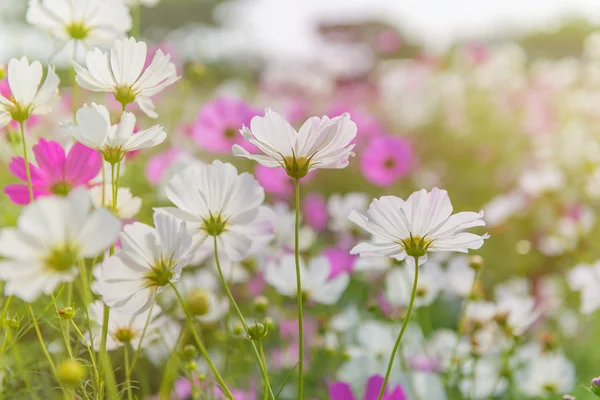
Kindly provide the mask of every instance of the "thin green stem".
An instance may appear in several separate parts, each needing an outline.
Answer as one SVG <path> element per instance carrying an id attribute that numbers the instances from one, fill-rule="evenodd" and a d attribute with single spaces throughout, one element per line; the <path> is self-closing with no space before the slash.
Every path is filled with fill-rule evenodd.
<path id="1" fill-rule="evenodd" d="M 20 128 L 22 147 L 24 160 L 25 164 L 25 168 L 28 188 L 29 192 L 30 202 L 33 203 L 34 199 L 31 175 L 27 152 L 27 148 L 25 136 L 24 122 L 22 120 L 20 123 Z"/>
<path id="2" fill-rule="evenodd" d="M 298 349 L 299 353 L 298 372 L 298 400 L 303 400 L 303 380 L 304 358 L 303 315 L 303 311 L 302 307 L 303 297 L 301 279 L 301 275 L 299 249 L 299 227 L 300 205 L 300 182 L 298 178 L 295 181 L 295 256 L 296 276 L 297 292 L 298 326 Z"/>
<path id="3" fill-rule="evenodd" d="M 44 342 L 44 341 L 32 308 L 30 304 L 27 304 L 28 309 L 32 318 L 32 323 L 37 336 L 43 351 L 49 363 L 52 372 L 54 377 L 57 378 L 57 373 L 56 368 Z"/>
<path id="4" fill-rule="evenodd" d="M 214 240 L 214 251 L 215 261 L 220 278 L 231 304 L 234 308 L 243 327 L 246 334 L 248 334 L 248 326 L 241 311 L 238 306 L 233 296 L 228 283 L 224 275 L 220 264 L 220 260 L 218 254 L 218 245 L 217 236 L 213 236 Z M 270 393 L 274 400 L 275 398 L 269 383 L 267 367 L 266 362 L 262 361 L 255 343 L 251 341 L 255 355 L 266 385 L 265 392 Z"/>
<path id="5" fill-rule="evenodd" d="M 186 306 L 184 301 L 179 292 L 173 283 L 169 281 L 169 284 L 173 290 L 186 316 L 190 330 L 202 355 L 205 359 L 209 365 L 220 385 L 226 397 L 231 400 L 234 400 L 233 396 L 230 391 L 208 354 L 206 349 L 195 329 L 193 319 Z"/>
<path id="6" fill-rule="evenodd" d="M 63 325 L 63 321 L 59 314 L 59 310 L 54 296 L 52 293 L 52 302 L 54 306 L 56 313 L 56 314 L 59 319 L 59 325 L 64 346 L 67 351 L 69 358 L 73 358 L 69 337 Z"/>
<path id="7" fill-rule="evenodd" d="M 131 384 L 131 369 L 129 363 L 129 346 L 128 344 L 123 347 L 124 349 L 124 359 L 125 369 L 126 383 L 125 381 L 126 386 L 127 396 L 128 400 L 133 400 L 133 396 Z"/>
<path id="8" fill-rule="evenodd" d="M 258 342 L 260 354 L 265 372 L 267 368 L 266 357 L 265 359 L 264 349 L 262 343 L 263 342 L 259 340 Z M 263 398 L 264 400 L 268 400 L 269 396 L 269 390 L 268 392 L 269 384 L 268 376 L 266 373 L 264 376 L 264 385 L 265 389 L 264 390 L 264 394 Z"/>
<path id="9" fill-rule="evenodd" d="M 404 333 L 408 325 L 413 306 L 417 288 L 419 271 L 419 266 L 418 257 L 414 257 L 415 261 L 415 275 L 410 299 L 407 311 L 399 334 L 393 349 L 388 365 L 384 380 L 378 396 L 378 400 L 381 400 L 385 392 L 386 388 L 398 348 L 401 342 Z"/>
<path id="10" fill-rule="evenodd" d="M 140 352 L 145 335 L 150 321 L 152 316 L 152 312 L 155 304 L 155 302 L 152 302 L 148 314 L 139 342 L 132 361 L 130 369 L 133 370 L 137 362 Z"/>
<path id="11" fill-rule="evenodd" d="M 100 384 L 99 377 L 99 371 L 97 365 L 95 354 L 93 350 L 93 343 L 88 343 L 87 340 L 72 318 L 70 321 L 75 331 L 83 342 L 88 352 L 92 366 L 94 370 L 94 374 L 98 385 Z"/>

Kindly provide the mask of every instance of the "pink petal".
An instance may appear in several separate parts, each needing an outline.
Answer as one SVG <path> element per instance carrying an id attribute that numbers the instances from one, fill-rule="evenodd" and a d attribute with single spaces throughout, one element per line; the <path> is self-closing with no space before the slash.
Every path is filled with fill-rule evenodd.
<path id="1" fill-rule="evenodd" d="M 52 141 L 47 141 L 41 137 L 37 145 L 33 146 L 33 150 L 39 168 L 43 171 L 45 171 L 49 179 L 54 182 L 64 180 L 65 152 L 62 146 L 58 142 Z"/>
<path id="2" fill-rule="evenodd" d="M 29 204 L 30 200 L 29 191 L 27 185 L 17 184 L 8 185 L 4 188 L 4 192 L 14 204 L 23 205 Z M 34 199 L 49 194 L 48 191 L 40 188 L 34 187 L 33 190 Z"/>
<path id="3" fill-rule="evenodd" d="M 9 169 L 12 174 L 16 177 L 25 182 L 27 182 L 26 170 L 25 167 L 25 162 L 23 157 L 13 157 L 9 165 Z M 29 163 L 31 178 L 33 186 L 40 185 L 44 185 L 47 181 L 46 175 L 41 171 L 37 167 L 31 163 Z"/>
<path id="4" fill-rule="evenodd" d="M 100 154 L 97 150 L 89 148 L 77 142 L 70 150 L 66 158 L 66 162 L 64 166 L 64 175 L 67 182 L 75 186 L 87 184 L 91 180 L 95 178 L 99 174 L 102 167 L 102 158 Z"/>

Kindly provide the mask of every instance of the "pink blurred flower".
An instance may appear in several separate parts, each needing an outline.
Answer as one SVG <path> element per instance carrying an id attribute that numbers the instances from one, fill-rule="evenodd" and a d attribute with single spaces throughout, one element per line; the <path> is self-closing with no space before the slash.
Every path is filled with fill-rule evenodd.
<path id="1" fill-rule="evenodd" d="M 75 144 L 65 156 L 65 149 L 58 143 L 53 141 L 47 141 L 42 138 L 33 148 L 37 166 L 29 162 L 32 181 L 34 197 L 54 195 L 64 196 L 69 193 L 72 188 L 79 186 L 92 187 L 92 181 L 100 172 L 102 165 L 102 158 L 98 151 L 89 148 L 79 143 Z M 4 190 L 14 204 L 29 204 L 29 194 L 27 184 L 12 184 L 6 186 Z M 10 172 L 22 181 L 27 182 L 24 159 L 20 157 L 14 157 L 9 165 Z"/>
<path id="2" fill-rule="evenodd" d="M 255 167 L 254 173 L 255 177 L 259 183 L 265 190 L 267 193 L 282 197 L 288 197 L 294 194 L 294 183 L 293 179 L 289 177 L 283 168 L 272 168 L 257 164 Z M 303 179 L 303 183 L 310 181 L 314 176 L 317 171 L 313 170 L 308 173 Z"/>
<path id="3" fill-rule="evenodd" d="M 174 161 L 179 157 L 182 152 L 180 149 L 175 148 L 171 148 L 152 157 L 148 161 L 146 165 L 145 172 L 145 177 L 151 184 L 156 185 L 160 183 L 165 172 Z"/>
<path id="4" fill-rule="evenodd" d="M 323 231 L 327 227 L 328 219 L 327 203 L 324 197 L 318 193 L 314 192 L 304 196 L 302 203 L 302 212 L 304 223 L 311 227 L 316 231 Z"/>
<path id="5" fill-rule="evenodd" d="M 164 54 L 168 54 L 170 57 L 170 61 L 175 65 L 176 69 L 178 75 L 181 75 L 183 68 L 183 62 L 177 50 L 177 46 L 173 43 L 165 41 L 156 44 L 148 49 L 148 54 L 155 54 L 160 49 Z M 144 69 L 148 68 L 151 63 L 153 59 L 152 57 L 147 57 L 145 62 Z"/>
<path id="6" fill-rule="evenodd" d="M 249 127 L 251 119 L 261 113 L 242 100 L 223 97 L 219 97 L 207 103 L 202 107 L 197 116 L 193 126 L 191 136 L 194 141 L 204 150 L 214 153 L 230 154 L 232 146 L 236 143 L 251 152 L 256 150 L 252 144 L 243 138 L 239 131 L 244 125 Z"/>
<path id="7" fill-rule="evenodd" d="M 329 400 L 355 400 L 358 398 L 352 394 L 350 384 L 340 381 L 329 384 Z M 379 375 L 375 375 L 370 377 L 367 381 L 365 392 L 362 400 L 377 400 L 384 380 L 383 376 Z M 388 385 L 381 400 L 407 400 L 407 397 L 400 385 L 397 385 L 390 393 Z"/>
<path id="8" fill-rule="evenodd" d="M 481 42 L 474 42 L 468 44 L 464 46 L 463 50 L 465 57 L 470 64 L 474 65 L 478 65 L 484 63 L 490 56 L 490 51 L 488 47 L 485 43 Z"/>
<path id="9" fill-rule="evenodd" d="M 351 254 L 346 250 L 341 249 L 336 247 L 330 247 L 322 251 L 327 258 L 331 265 L 331 269 L 329 278 L 332 279 L 338 275 L 342 273 L 352 273 L 354 268 L 354 264 L 357 256 Z"/>
<path id="10" fill-rule="evenodd" d="M 385 135 L 385 130 L 383 125 L 379 119 L 373 115 L 357 109 L 349 104 L 339 103 L 333 106 L 328 112 L 327 115 L 332 118 L 341 115 L 346 112 L 350 113 L 352 121 L 356 122 L 357 128 L 357 135 L 355 141 L 373 137 Z"/>
<path id="11" fill-rule="evenodd" d="M 380 136 L 370 140 L 362 155 L 360 162 L 361 169 L 366 179 L 375 184 L 381 186 L 385 186 L 390 185 L 407 175 L 411 171 L 414 166 L 415 162 L 413 155 L 412 145 L 407 141 L 399 137 L 387 136 Z"/>
<path id="12" fill-rule="evenodd" d="M 402 40 L 399 34 L 396 30 L 392 29 L 387 29 L 382 31 L 377 35 L 376 42 L 377 49 L 380 53 L 387 54 L 393 53 L 399 50 L 402 44 Z"/>

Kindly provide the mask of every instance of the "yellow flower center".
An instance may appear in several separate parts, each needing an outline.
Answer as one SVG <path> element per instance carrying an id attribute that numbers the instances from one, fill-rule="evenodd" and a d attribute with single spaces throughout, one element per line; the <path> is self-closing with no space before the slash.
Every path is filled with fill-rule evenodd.
<path id="1" fill-rule="evenodd" d="M 309 158 L 303 157 L 298 158 L 294 155 L 292 156 L 284 157 L 284 166 L 286 171 L 289 176 L 295 179 L 300 179 L 307 175 L 309 171 L 311 163 Z"/>
<path id="2" fill-rule="evenodd" d="M 432 240 L 428 240 L 423 237 L 413 237 L 412 234 L 409 238 L 400 240 L 401 241 L 396 242 L 401 245 L 409 256 L 417 258 L 424 256 L 432 243 Z"/>
<path id="3" fill-rule="evenodd" d="M 170 259 L 167 260 L 163 259 L 155 261 L 155 265 L 152 267 L 150 272 L 145 275 L 146 285 L 150 287 L 162 287 L 168 285 L 173 276 L 173 270 L 174 262 Z"/>
<path id="4" fill-rule="evenodd" d="M 123 86 L 118 88 L 114 94 L 115 99 L 120 103 L 122 104 L 123 108 L 128 104 L 129 104 L 135 101 L 136 97 L 136 93 L 133 91 L 131 86 Z"/>
<path id="5" fill-rule="evenodd" d="M 67 271 L 77 263 L 77 251 L 71 246 L 67 244 L 64 247 L 53 249 L 45 260 L 45 266 L 49 269 L 53 271 L 60 272 Z"/>
<path id="6" fill-rule="evenodd" d="M 217 236 L 224 232 L 226 228 L 226 221 L 222 219 L 220 213 L 215 216 L 211 213 L 208 218 L 203 218 L 203 224 L 202 228 L 211 236 Z"/>
<path id="7" fill-rule="evenodd" d="M 69 35 L 72 39 L 79 40 L 85 39 L 88 36 L 89 30 L 82 22 L 72 22 L 71 24 L 66 27 L 66 30 Z"/>
<path id="8" fill-rule="evenodd" d="M 115 331 L 114 336 L 116 340 L 122 343 L 127 343 L 131 342 L 136 335 L 134 331 L 130 328 L 120 328 Z"/>

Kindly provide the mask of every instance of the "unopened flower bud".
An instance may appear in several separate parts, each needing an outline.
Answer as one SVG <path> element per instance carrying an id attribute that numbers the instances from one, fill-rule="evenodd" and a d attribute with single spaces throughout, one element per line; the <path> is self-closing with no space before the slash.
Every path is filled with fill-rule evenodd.
<path id="1" fill-rule="evenodd" d="M 203 373 L 200 373 L 196 375 L 197 379 L 201 382 L 206 380 L 207 376 Z"/>
<path id="2" fill-rule="evenodd" d="M 573 396 L 568 394 L 564 394 L 566 395 L 563 395 L 562 400 L 575 400 L 577 399 Z"/>
<path id="3" fill-rule="evenodd" d="M 188 361 L 192 360 L 197 356 L 198 352 L 195 346 L 193 345 L 186 345 L 181 351 L 181 357 L 184 361 Z"/>
<path id="4" fill-rule="evenodd" d="M 479 255 L 474 255 L 470 257 L 469 261 L 469 265 L 472 269 L 476 271 L 480 271 L 484 266 L 484 258 Z"/>
<path id="5" fill-rule="evenodd" d="M 595 394 L 599 397 L 600 397 L 600 377 L 595 377 L 597 378 L 592 379 L 590 383 L 590 388 L 591 392 Z"/>
<path id="6" fill-rule="evenodd" d="M 210 299 L 209 295 L 205 290 L 199 289 L 195 289 L 187 296 L 186 301 L 186 306 L 190 313 L 197 316 L 201 316 L 207 314 L 210 308 Z"/>
<path id="7" fill-rule="evenodd" d="M 269 301 L 266 297 L 261 295 L 256 297 L 253 302 L 253 306 L 255 311 L 259 313 L 264 313 L 267 309 L 269 305 Z"/>
<path id="8" fill-rule="evenodd" d="M 64 319 L 69 320 L 74 318 L 75 313 L 72 307 L 66 307 L 58 311 L 59 316 Z"/>
<path id="9" fill-rule="evenodd" d="M 244 327 L 239 323 L 237 323 L 232 326 L 232 333 L 237 336 L 242 335 L 244 332 Z"/>
<path id="10" fill-rule="evenodd" d="M 264 320 L 264 324 L 265 324 L 269 331 L 271 331 L 275 330 L 277 326 L 275 321 L 274 319 L 270 317 L 266 317 Z"/>
<path id="11" fill-rule="evenodd" d="M 191 372 L 195 371 L 197 368 L 197 364 L 193 361 L 189 361 L 186 365 L 186 370 L 187 370 Z"/>
<path id="12" fill-rule="evenodd" d="M 261 323 L 255 323 L 248 326 L 248 335 L 249 339 L 256 341 L 262 340 L 263 339 L 267 336 L 268 332 L 268 327 L 265 325 Z"/>
<path id="13" fill-rule="evenodd" d="M 76 360 L 70 359 L 62 362 L 58 365 L 56 371 L 58 379 L 64 384 L 68 386 L 74 386 L 78 385 L 81 381 L 85 379 L 86 375 L 86 370 L 82 363 Z"/>
<path id="14" fill-rule="evenodd" d="M 5 325 L 9 327 L 14 329 L 18 329 L 20 326 L 20 318 L 17 316 L 12 316 L 14 317 L 6 318 L 5 321 Z"/>

